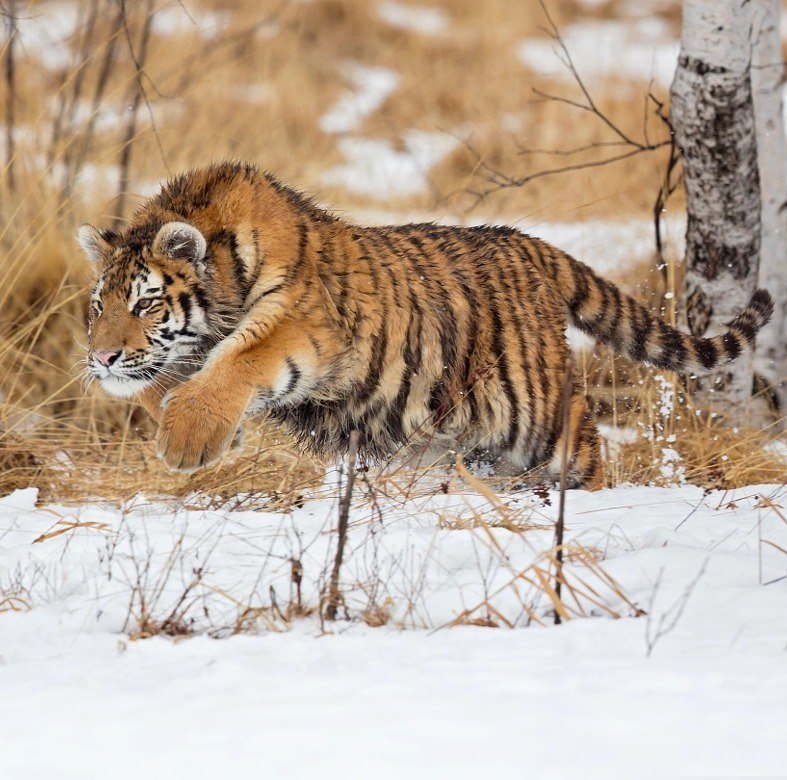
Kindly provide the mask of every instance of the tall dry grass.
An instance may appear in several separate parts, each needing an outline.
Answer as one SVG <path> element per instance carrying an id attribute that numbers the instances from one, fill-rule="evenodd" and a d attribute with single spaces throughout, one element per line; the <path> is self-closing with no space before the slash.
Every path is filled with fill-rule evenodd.
<path id="1" fill-rule="evenodd" d="M 225 464 L 190 477 L 167 473 L 152 455 L 153 426 L 134 404 L 107 398 L 83 382 L 86 298 L 91 273 L 71 238 L 80 222 L 121 222 L 158 181 L 178 170 L 228 156 L 247 157 L 342 211 L 370 207 L 462 214 L 475 203 L 475 216 L 565 220 L 649 215 L 662 172 L 664 152 L 642 155 L 610 167 L 580 171 L 495 193 L 478 204 L 472 193 L 484 189 L 488 168 L 516 174 L 554 165 L 555 158 L 543 152 L 523 155 L 523 148 L 591 147 L 608 139 L 608 129 L 565 104 L 536 99 L 533 85 L 571 97 L 576 87 L 532 73 L 516 57 L 516 47 L 525 37 L 542 36 L 543 15 L 536 0 L 513 5 L 505 0 L 455 0 L 438 4 L 449 20 L 447 34 L 425 35 L 385 23 L 374 0 L 256 0 L 135 3 L 88 0 L 73 4 L 80 21 L 66 44 L 67 66 L 47 67 L 36 48 L 8 34 L 3 51 L 6 77 L 0 84 L 0 101 L 14 147 L 5 146 L 0 216 L 0 492 L 36 484 L 49 499 L 78 500 L 95 495 L 117 500 L 139 491 L 228 501 L 241 494 L 258 505 L 294 501 L 318 477 L 321 466 L 301 456 L 280 433 L 263 425 Z M 361 123 L 355 134 L 400 145 L 408 129 L 454 134 L 462 143 L 430 172 L 429 192 L 377 201 L 323 181 L 324 172 L 342 160 L 338 135 L 322 132 L 320 118 L 348 88 L 346 62 L 390 68 L 400 76 L 397 90 Z M 599 411 L 615 423 L 651 425 L 652 379 L 612 364 L 607 355 L 593 355 L 584 362 L 585 382 L 598 398 Z M 724 485 L 775 479 L 777 463 L 758 446 L 764 437 L 747 433 L 729 443 L 729 459 L 718 464 Z M 694 416 L 673 417 L 670 430 L 693 462 L 688 478 L 706 481 L 717 472 L 717 433 Z M 594 90 L 599 107 L 631 134 L 642 134 L 642 100 L 649 85 L 613 78 Z M 627 4 L 612 1 L 590 7 L 572 0 L 550 0 L 549 7 L 558 26 L 590 17 L 616 17 Z M 655 478 L 648 450 L 614 457 L 608 481 Z M 18 0 L 3 7 L 24 20 L 57 17 L 67 3 Z M 677 24 L 674 7 L 659 12 L 669 25 Z M 572 161 L 593 160 L 593 148 L 573 156 Z"/>

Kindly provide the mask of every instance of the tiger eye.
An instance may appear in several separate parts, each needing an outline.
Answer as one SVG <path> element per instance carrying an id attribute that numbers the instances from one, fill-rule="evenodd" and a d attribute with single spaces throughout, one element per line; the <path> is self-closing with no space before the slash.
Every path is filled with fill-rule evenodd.
<path id="1" fill-rule="evenodd" d="M 153 305 L 154 299 L 150 298 L 142 298 L 137 301 L 134 307 L 134 313 L 138 315 L 139 314 L 147 310 Z"/>

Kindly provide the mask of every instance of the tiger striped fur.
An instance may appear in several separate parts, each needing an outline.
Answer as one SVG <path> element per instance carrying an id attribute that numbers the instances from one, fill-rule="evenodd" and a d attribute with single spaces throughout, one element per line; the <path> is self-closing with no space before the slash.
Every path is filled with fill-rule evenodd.
<path id="1" fill-rule="evenodd" d="M 316 451 L 341 452 L 354 428 L 359 431 L 362 451 L 376 459 L 413 447 L 429 447 L 487 459 L 504 471 L 557 473 L 562 431 L 564 370 L 569 353 L 565 332 L 569 322 L 633 360 L 676 371 L 705 371 L 732 360 L 748 346 L 772 313 L 771 297 L 760 289 L 723 335 L 700 340 L 670 327 L 583 264 L 553 246 L 508 227 L 445 227 L 433 223 L 364 228 L 337 218 L 251 165 L 233 162 L 193 170 L 170 181 L 140 208 L 120 235 L 83 225 L 78 239 L 98 268 L 89 321 L 90 370 L 113 395 L 135 395 L 159 422 L 158 448 L 170 468 L 192 470 L 217 460 L 246 416 L 263 409 Z M 594 486 L 600 477 L 599 439 L 582 394 L 572 387 L 569 440 L 571 485 Z"/>

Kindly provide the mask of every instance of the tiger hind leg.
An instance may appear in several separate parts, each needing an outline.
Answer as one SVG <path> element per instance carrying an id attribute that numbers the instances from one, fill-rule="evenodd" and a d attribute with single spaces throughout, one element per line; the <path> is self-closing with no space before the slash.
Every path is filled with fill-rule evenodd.
<path id="1" fill-rule="evenodd" d="M 601 489 L 603 483 L 603 473 L 600 442 L 598 431 L 587 404 L 585 396 L 581 393 L 576 393 L 571 399 L 568 436 L 567 488 Z M 560 479 L 565 441 L 565 431 L 559 437 L 547 469 L 548 476 L 559 483 Z"/>

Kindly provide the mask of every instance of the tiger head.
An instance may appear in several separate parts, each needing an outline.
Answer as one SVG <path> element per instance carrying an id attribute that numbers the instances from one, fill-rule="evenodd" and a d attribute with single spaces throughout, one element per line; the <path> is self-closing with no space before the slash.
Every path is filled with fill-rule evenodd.
<path id="1" fill-rule="evenodd" d="M 88 324 L 87 373 L 99 380 L 104 390 L 114 396 L 131 397 L 179 365 L 197 361 L 195 355 L 204 352 L 213 332 L 206 263 L 207 243 L 201 232 L 191 225 L 180 222 L 168 222 L 155 232 L 155 228 L 149 230 L 131 229 L 124 235 L 82 224 L 76 238 L 97 271 L 97 278 L 92 291 Z"/>

